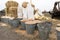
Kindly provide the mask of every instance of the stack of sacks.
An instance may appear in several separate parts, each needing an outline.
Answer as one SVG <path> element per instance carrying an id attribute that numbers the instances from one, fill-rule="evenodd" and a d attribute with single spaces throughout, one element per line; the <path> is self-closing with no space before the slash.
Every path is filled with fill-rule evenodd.
<path id="1" fill-rule="evenodd" d="M 18 3 L 14 1 L 8 1 L 6 4 L 6 11 L 5 9 L 6 16 L 15 17 L 17 17 L 17 15 Z"/>

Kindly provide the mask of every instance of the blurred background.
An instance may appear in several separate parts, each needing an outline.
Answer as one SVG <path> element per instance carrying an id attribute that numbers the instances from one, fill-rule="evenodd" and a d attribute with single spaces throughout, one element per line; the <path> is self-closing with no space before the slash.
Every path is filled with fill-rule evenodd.
<path id="1" fill-rule="evenodd" d="M 17 1 L 21 7 L 22 2 L 27 1 L 28 2 L 32 1 L 32 2 L 36 7 L 37 8 L 42 12 L 42 11 L 46 10 L 47 11 L 52 10 L 55 2 L 60 0 L 14 0 L 12 1 Z M 4 9 L 5 7 L 5 3 L 9 0 L 0 0 L 0 10 Z"/>

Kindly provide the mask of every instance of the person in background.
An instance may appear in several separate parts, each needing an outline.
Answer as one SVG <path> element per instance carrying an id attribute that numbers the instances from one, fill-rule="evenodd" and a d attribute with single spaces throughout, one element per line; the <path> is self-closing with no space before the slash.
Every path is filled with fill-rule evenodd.
<path id="1" fill-rule="evenodd" d="M 28 19 L 30 20 L 34 20 L 34 10 L 35 6 L 34 5 L 29 3 L 27 7 L 28 7 Z"/>
<path id="2" fill-rule="evenodd" d="M 24 20 L 29 18 L 27 16 L 28 14 L 27 6 L 28 2 L 23 2 L 22 4 L 22 8 L 23 18 Z"/>
<path id="3" fill-rule="evenodd" d="M 23 8 L 22 7 L 23 11 L 23 19 L 34 20 L 34 9 L 31 4 L 27 2 L 23 2 L 22 6 Z"/>

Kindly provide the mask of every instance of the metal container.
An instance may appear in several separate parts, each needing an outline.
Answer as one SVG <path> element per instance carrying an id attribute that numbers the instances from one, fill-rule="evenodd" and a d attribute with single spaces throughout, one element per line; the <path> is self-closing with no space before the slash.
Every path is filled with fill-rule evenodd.
<path id="1" fill-rule="evenodd" d="M 8 23 L 9 19 L 9 17 L 7 16 L 1 16 L 1 21 L 5 23 Z"/>
<path id="2" fill-rule="evenodd" d="M 8 23 L 9 19 L 10 18 L 1 18 L 1 22 Z"/>
<path id="3" fill-rule="evenodd" d="M 60 40 L 60 31 L 57 31 L 57 40 Z"/>
<path id="4" fill-rule="evenodd" d="M 60 27 L 56 27 L 57 39 L 58 40 L 60 40 Z"/>
<path id="5" fill-rule="evenodd" d="M 18 18 L 16 19 L 20 22 L 18 23 L 21 24 L 21 21 L 20 20 L 24 19 L 22 18 Z"/>
<path id="6" fill-rule="evenodd" d="M 26 27 L 25 22 L 23 22 L 21 21 L 22 30 L 23 28 L 25 31 Z"/>
<path id="7" fill-rule="evenodd" d="M 20 20 L 22 28 L 21 29 L 25 30 L 26 29 L 26 25 L 25 22 L 29 21 L 27 19 L 25 20 Z"/>
<path id="8" fill-rule="evenodd" d="M 9 20 L 9 24 L 14 27 L 18 27 L 19 25 L 19 21 L 15 19 L 13 20 Z"/>
<path id="9" fill-rule="evenodd" d="M 34 20 L 32 21 L 36 23 L 35 28 L 37 31 L 38 29 L 37 24 L 43 22 L 39 20 Z"/>
<path id="10" fill-rule="evenodd" d="M 28 34 L 33 34 L 35 29 L 36 23 L 32 22 L 34 21 L 29 21 L 27 22 L 26 23 L 26 30 Z"/>
<path id="11" fill-rule="evenodd" d="M 35 24 L 26 24 L 26 30 L 28 34 L 33 34 L 35 29 Z"/>
<path id="12" fill-rule="evenodd" d="M 50 31 L 51 29 L 52 23 L 48 22 L 43 22 L 38 24 L 37 24 L 39 32 L 40 39 L 43 40 L 47 40 L 49 36 Z"/>

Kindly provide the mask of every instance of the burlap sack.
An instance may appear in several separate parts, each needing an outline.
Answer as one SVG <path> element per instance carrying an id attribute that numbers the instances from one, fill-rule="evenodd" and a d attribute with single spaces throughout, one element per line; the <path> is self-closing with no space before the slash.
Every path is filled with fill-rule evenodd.
<path id="1" fill-rule="evenodd" d="M 18 7 L 18 3 L 14 1 L 9 1 L 6 3 L 6 7 Z"/>
<path id="2" fill-rule="evenodd" d="M 6 4 L 6 12 L 5 10 L 6 16 L 14 17 L 17 17 L 17 15 L 18 3 L 14 1 L 8 1 Z"/>

